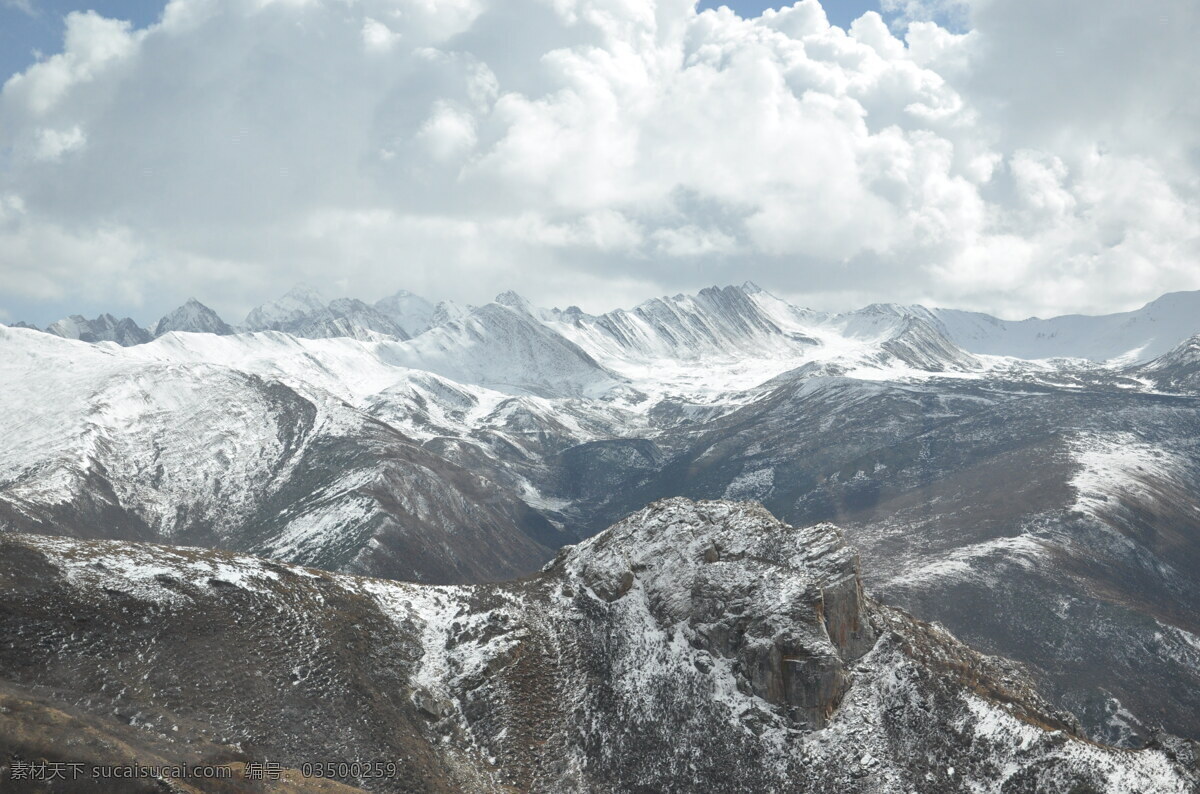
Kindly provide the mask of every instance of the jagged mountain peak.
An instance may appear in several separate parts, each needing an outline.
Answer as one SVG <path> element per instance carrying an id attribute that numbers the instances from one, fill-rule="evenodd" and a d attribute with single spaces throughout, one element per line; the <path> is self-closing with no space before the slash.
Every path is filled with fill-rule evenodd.
<path id="1" fill-rule="evenodd" d="M 947 370 L 966 370 L 978 368 L 979 362 L 952 342 L 941 329 L 923 317 L 911 315 L 901 316 L 899 325 L 881 347 L 908 365 L 925 371 L 940 372 Z"/>
<path id="2" fill-rule="evenodd" d="M 556 309 L 552 311 L 565 321 L 574 323 L 586 317 L 589 318 L 593 316 L 583 311 L 578 305 L 570 305 L 564 310 Z"/>
<path id="3" fill-rule="evenodd" d="M 123 346 L 130 346 L 148 342 L 152 338 L 151 334 L 128 317 L 119 320 L 111 314 L 105 313 L 92 320 L 88 320 L 81 315 L 75 314 L 55 322 L 45 329 L 48 333 L 65 338 L 74 339 L 92 343 L 108 341 L 115 342 Z"/>
<path id="4" fill-rule="evenodd" d="M 444 300 L 437 303 L 433 308 L 430 314 L 430 323 L 431 327 L 462 320 L 473 312 L 476 307 L 469 305 L 462 305 L 450 300 Z"/>
<path id="5" fill-rule="evenodd" d="M 304 285 L 297 285 L 281 297 L 263 304 L 250 311 L 245 320 L 245 326 L 251 331 L 266 330 L 280 330 L 280 326 L 286 325 L 315 312 L 323 311 L 326 305 L 324 299 L 313 289 Z"/>
<path id="6" fill-rule="evenodd" d="M 319 290 L 305 283 L 298 283 L 285 293 L 284 297 L 290 299 L 304 302 L 314 307 L 323 306 L 325 301 Z"/>
<path id="7" fill-rule="evenodd" d="M 786 334 L 776 321 L 761 308 L 755 296 L 736 286 L 709 286 L 690 296 L 659 297 L 642 302 L 632 309 L 617 309 L 594 317 L 580 312 L 565 312 L 547 316 L 547 321 L 598 359 L 619 367 L 623 361 L 669 360 L 693 361 L 707 357 L 740 357 L 792 351 L 811 341 Z"/>
<path id="8" fill-rule="evenodd" d="M 411 337 L 407 331 L 380 310 L 354 298 L 338 298 L 326 304 L 323 297 L 315 290 L 305 285 L 298 285 L 279 299 L 259 306 L 248 314 L 245 323 L 246 328 L 252 331 L 279 331 L 306 338 L 350 337 L 362 340 L 396 339 L 403 340 Z"/>
<path id="9" fill-rule="evenodd" d="M 173 331 L 198 333 L 210 333 L 220 335 L 231 335 L 235 330 L 224 322 L 217 313 L 192 296 L 184 304 L 159 320 L 154 329 L 154 337 L 156 338 Z"/>
<path id="10" fill-rule="evenodd" d="M 852 313 L 867 315 L 871 315 L 895 317 L 906 317 L 911 316 L 916 307 L 907 306 L 900 304 L 888 302 L 878 302 L 866 305 Z"/>
<path id="11" fill-rule="evenodd" d="M 691 295 L 650 298 L 631 309 L 617 309 L 594 317 L 577 309 L 545 311 L 512 290 L 497 295 L 494 302 L 565 330 L 568 338 L 599 358 L 635 357 L 689 361 L 708 356 L 778 355 L 793 352 L 798 344 L 814 343 L 813 326 L 837 327 L 856 339 L 880 336 L 882 325 L 910 316 L 927 321 L 962 351 L 1027 359 L 1084 358 L 1119 366 L 1148 361 L 1169 351 L 1180 341 L 1200 331 L 1200 290 L 1168 293 L 1135 311 L 1099 316 L 1078 315 L 1011 321 L 976 312 L 879 302 L 851 311 L 833 314 L 794 306 L 749 280 L 740 285 L 708 286 Z M 316 290 L 301 283 L 277 300 L 260 305 L 245 318 L 247 330 L 274 330 L 315 338 L 349 336 L 365 340 L 413 338 L 434 326 L 461 319 L 473 309 L 446 302 L 437 305 L 403 289 L 370 305 L 346 297 L 327 304 Z M 143 331 L 133 321 L 104 314 L 91 322 L 76 314 L 59 321 L 49 332 L 78 339 L 136 344 L 160 333 Z M 204 306 L 193 298 L 181 308 L 199 317 Z M 203 333 L 207 322 L 189 322 L 189 330 Z"/>
<path id="12" fill-rule="evenodd" d="M 495 297 L 494 302 L 505 306 L 529 313 L 532 305 L 529 301 L 518 293 L 512 290 L 506 290 Z"/>

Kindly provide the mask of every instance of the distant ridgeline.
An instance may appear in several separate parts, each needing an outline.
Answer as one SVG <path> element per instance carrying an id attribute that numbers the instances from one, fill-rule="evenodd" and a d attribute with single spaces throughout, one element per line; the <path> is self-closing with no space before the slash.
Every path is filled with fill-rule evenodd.
<path id="1" fill-rule="evenodd" d="M 983 313 L 892 304 L 874 304 L 849 313 L 826 313 L 790 306 L 748 282 L 741 287 L 709 288 L 696 295 L 649 300 L 632 310 L 617 310 L 595 317 L 571 307 L 564 311 L 538 309 L 511 290 L 498 296 L 494 302 L 553 325 L 600 328 L 621 345 L 657 344 L 660 352 L 730 341 L 727 335 L 772 337 L 787 334 L 767 306 L 792 318 L 845 329 L 890 323 L 901 317 L 926 322 L 949 341 L 967 352 L 1030 359 L 1081 358 L 1099 362 L 1120 358 L 1126 363 L 1147 361 L 1165 353 L 1200 330 L 1200 291 L 1169 293 L 1135 311 L 1099 316 L 1069 315 L 1047 319 L 1003 320 Z M 299 285 L 281 298 L 253 309 L 240 325 L 228 325 L 214 311 L 193 298 L 145 330 L 128 317 L 119 320 L 109 313 L 90 320 L 74 314 L 40 330 L 65 338 L 93 342 L 111 341 L 123 346 L 143 344 L 172 331 L 221 334 L 277 331 L 304 338 L 348 337 L 363 340 L 408 340 L 446 322 L 460 320 L 480 309 L 444 301 L 436 304 L 404 290 L 371 304 L 347 297 L 327 302 L 314 290 Z M 713 309 L 724 316 L 695 314 L 692 308 Z M 31 324 L 16 321 L 11 327 L 36 328 Z"/>

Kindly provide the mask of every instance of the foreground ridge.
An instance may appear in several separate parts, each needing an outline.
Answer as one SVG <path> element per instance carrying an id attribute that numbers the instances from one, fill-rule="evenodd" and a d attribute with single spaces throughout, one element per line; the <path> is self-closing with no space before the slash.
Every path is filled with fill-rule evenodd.
<path id="1" fill-rule="evenodd" d="M 864 597 L 856 554 L 833 525 L 790 528 L 756 504 L 668 499 L 645 508 L 584 543 L 564 550 L 539 575 L 499 585 L 432 587 L 345 576 L 213 551 L 11 534 L 0 536 L 0 758 L 110 764 L 161 760 L 239 764 L 269 759 L 291 768 L 326 760 L 397 762 L 395 777 L 340 780 L 377 791 L 1004 791 L 1187 792 L 1197 785 L 1196 745 L 1167 738 L 1142 751 L 1115 750 L 1080 739 L 1072 716 L 1053 711 L 1014 664 L 969 650 L 947 632 Z"/>

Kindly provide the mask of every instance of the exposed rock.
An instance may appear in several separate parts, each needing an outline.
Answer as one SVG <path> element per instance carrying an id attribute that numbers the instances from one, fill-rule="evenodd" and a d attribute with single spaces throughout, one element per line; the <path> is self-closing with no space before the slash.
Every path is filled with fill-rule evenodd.
<path id="1" fill-rule="evenodd" d="M 206 757 L 242 764 L 269 759 L 294 769 L 324 759 L 395 761 L 395 776 L 338 780 L 380 791 L 563 791 L 1026 792 L 1077 791 L 1185 794 L 1197 785 L 1196 746 L 1165 735 L 1143 752 L 1117 751 L 1082 741 L 1037 693 L 1017 665 L 970 651 L 944 631 L 862 598 L 855 555 L 831 525 L 792 530 L 755 505 L 674 500 L 654 504 L 593 539 L 565 551 L 539 575 L 506 585 L 436 588 L 340 576 L 208 551 L 18 535 L 0 536 L 0 700 L 7 708 L 32 709 L 35 696 L 70 718 L 35 732 L 0 731 L 0 759 L 35 760 L 84 752 L 65 742 L 85 724 L 101 742 L 120 739 L 123 759 L 176 761 Z M 215 577 L 234 586 L 209 587 Z"/>
<path id="2" fill-rule="evenodd" d="M 682 500 L 669 500 L 629 517 L 572 554 L 566 568 L 606 601 L 616 601 L 637 587 L 660 628 L 688 625 L 693 646 L 732 662 L 755 695 L 788 711 L 798 723 L 820 728 L 837 707 L 848 683 L 847 665 L 867 651 L 874 642 L 858 575 L 857 556 L 831 524 L 796 531 L 781 524 L 762 508 L 750 504 L 704 503 L 698 506 Z"/>

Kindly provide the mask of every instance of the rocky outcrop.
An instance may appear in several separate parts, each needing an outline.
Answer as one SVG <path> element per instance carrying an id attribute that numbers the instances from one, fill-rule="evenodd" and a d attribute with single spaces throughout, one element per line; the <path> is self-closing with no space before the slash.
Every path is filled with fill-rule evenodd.
<path id="1" fill-rule="evenodd" d="M 829 523 L 798 531 L 782 524 L 761 507 L 748 503 L 693 503 L 676 498 L 639 512 L 567 555 L 562 564 L 566 575 L 579 580 L 608 603 L 626 597 L 641 597 L 659 627 L 687 626 L 691 644 L 709 655 L 730 661 L 740 676 L 739 684 L 748 692 L 778 707 L 798 724 L 822 728 L 837 707 L 849 683 L 848 665 L 869 651 L 874 639 L 859 578 L 857 554 L 845 544 L 840 532 Z"/>
<path id="2" fill-rule="evenodd" d="M 395 762 L 384 775 L 332 771 L 337 782 L 374 791 L 704 792 L 1131 792 L 1185 794 L 1197 786 L 1196 746 L 1165 736 L 1143 752 L 1117 751 L 1086 742 L 1040 698 L 1018 666 L 970 651 L 947 632 L 862 597 L 855 554 L 831 525 L 794 530 L 754 504 L 671 500 L 653 504 L 595 538 L 563 552 L 537 576 L 497 586 L 430 587 L 343 576 L 205 550 L 19 535 L 0 535 L 0 764 L 0 789 L 14 761 L 224 764 L 240 776 L 249 764 L 269 760 L 292 770 L 330 759 Z M 318 779 L 292 779 L 296 790 L 321 790 Z"/>

